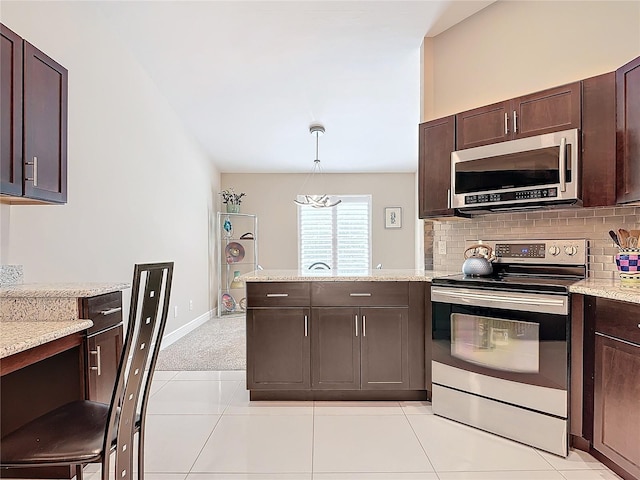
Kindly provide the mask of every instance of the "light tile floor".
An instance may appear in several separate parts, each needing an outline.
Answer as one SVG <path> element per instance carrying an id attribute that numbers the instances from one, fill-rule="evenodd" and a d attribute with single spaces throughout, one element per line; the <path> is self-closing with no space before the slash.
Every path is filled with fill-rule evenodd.
<path id="1" fill-rule="evenodd" d="M 573 451 L 566 459 L 435 416 L 427 402 L 250 402 L 245 386 L 245 373 L 235 371 L 213 372 L 178 372 L 156 371 L 148 411 L 146 442 L 146 480 L 572 480 L 619 479 L 616 475 L 585 452 Z M 86 469 L 86 480 L 100 480 L 99 469 L 92 465 Z"/>

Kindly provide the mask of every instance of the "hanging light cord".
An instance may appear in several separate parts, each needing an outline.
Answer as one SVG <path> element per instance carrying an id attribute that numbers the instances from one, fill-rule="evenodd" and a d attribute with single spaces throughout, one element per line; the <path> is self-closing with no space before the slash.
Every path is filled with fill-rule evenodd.
<path id="1" fill-rule="evenodd" d="M 310 206 L 314 208 L 322 208 L 337 206 L 342 201 L 339 199 L 332 202 L 330 197 L 325 194 L 317 195 L 299 194 L 293 202 L 301 206 Z M 319 178 L 322 178 L 322 174 L 319 156 L 319 134 L 325 131 L 321 125 L 312 125 L 309 130 L 316 135 L 316 155 L 314 161 L 314 165 L 311 171 L 304 181 L 300 191 L 304 189 L 309 180 L 317 170 Z M 301 201 L 297 199 L 298 196 L 303 196 L 305 199 Z"/>

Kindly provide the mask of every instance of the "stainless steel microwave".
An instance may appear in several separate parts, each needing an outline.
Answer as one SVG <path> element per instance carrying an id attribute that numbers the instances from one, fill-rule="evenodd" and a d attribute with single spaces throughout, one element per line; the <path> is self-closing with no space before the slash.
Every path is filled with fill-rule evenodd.
<path id="1" fill-rule="evenodd" d="M 478 213 L 511 209 L 529 209 L 572 204 L 580 205 L 579 134 L 577 129 L 573 129 L 456 151 L 451 154 L 452 207 L 464 212 Z"/>

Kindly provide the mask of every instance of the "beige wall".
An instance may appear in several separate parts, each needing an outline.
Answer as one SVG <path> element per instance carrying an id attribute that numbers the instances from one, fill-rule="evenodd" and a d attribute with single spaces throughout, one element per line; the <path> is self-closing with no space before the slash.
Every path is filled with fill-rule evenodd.
<path id="1" fill-rule="evenodd" d="M 68 204 L 60 206 L 3 206 L 0 211 L 2 215 L 2 263 L 24 264 L 25 282 L 131 281 L 134 263 L 174 260 L 175 266 L 171 305 L 179 308 L 178 317 L 174 319 L 172 307 L 167 329 L 169 333 L 211 309 L 216 285 L 210 285 L 209 220 L 219 186 L 219 176 L 204 153 L 183 128 L 173 111 L 150 79 L 96 12 L 90 2 L 15 2 L 2 0 L 1 22 L 67 67 L 69 71 L 68 172 Z M 190 299 L 195 307 L 189 310 Z"/>
<path id="2" fill-rule="evenodd" d="M 415 174 L 328 174 L 324 173 L 322 180 L 329 194 L 372 194 L 372 266 L 382 263 L 384 268 L 414 268 L 415 222 L 417 215 L 415 208 Z M 258 238 L 259 264 L 266 269 L 297 269 L 298 246 L 297 241 L 297 208 L 293 201 L 305 181 L 307 174 L 230 174 L 224 173 L 221 177 L 222 188 L 233 187 L 237 193 L 243 192 L 247 194 L 241 205 L 243 213 L 255 213 L 258 217 Z M 403 225 L 401 229 L 384 229 L 384 210 L 386 206 L 403 207 Z"/>
<path id="3" fill-rule="evenodd" d="M 461 23 L 432 39 L 425 39 L 423 108 L 425 120 L 443 116 L 611 71 L 640 55 L 640 1 L 569 1 L 565 2 L 513 1 L 498 1 Z M 459 270 L 463 261 L 464 241 L 500 236 L 506 238 L 587 238 L 589 242 L 590 276 L 612 279 L 616 274 L 614 259 L 616 250 L 607 233 L 609 229 L 625 228 L 630 229 L 640 227 L 640 207 L 617 207 L 610 208 L 572 209 L 531 213 L 491 214 L 461 221 L 425 222 L 425 261 L 428 265 L 432 257 L 434 268 Z M 445 254 L 439 254 L 440 242 L 444 242 Z"/>
<path id="4" fill-rule="evenodd" d="M 636 1 L 498 1 L 427 42 L 433 44 L 423 62 L 425 79 L 434 78 L 432 83 L 425 82 L 425 89 L 433 89 L 424 99 L 433 98 L 433 105 L 425 105 L 425 120 L 447 115 L 611 71 L 640 55 L 640 2 Z"/>

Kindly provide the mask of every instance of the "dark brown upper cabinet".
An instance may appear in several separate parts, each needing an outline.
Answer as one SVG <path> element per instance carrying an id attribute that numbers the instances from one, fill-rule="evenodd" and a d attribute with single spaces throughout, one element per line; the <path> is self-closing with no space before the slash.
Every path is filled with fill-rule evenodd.
<path id="1" fill-rule="evenodd" d="M 425 218 L 449 217 L 454 215 L 454 211 L 451 207 L 451 154 L 455 149 L 455 117 L 454 115 L 426 122 L 419 125 L 419 170 L 418 174 L 419 192 L 419 218 Z"/>
<path id="2" fill-rule="evenodd" d="M 68 78 L 67 69 L 2 25 L 1 64 L 2 96 L 2 166 L 0 192 L 3 196 L 2 200 L 11 203 L 67 203 L 67 114 Z"/>
<path id="3" fill-rule="evenodd" d="M 458 150 L 563 130 L 581 128 L 581 81 L 569 84 L 463 112 L 456 115 L 456 146 Z"/>
<path id="4" fill-rule="evenodd" d="M 616 121 L 615 72 L 611 72 L 582 80 L 582 133 L 581 137 L 582 165 L 582 195 L 583 207 L 609 206 L 616 204 L 616 138 L 615 125 Z"/>
<path id="5" fill-rule="evenodd" d="M 0 135 L 0 191 L 4 194 L 21 196 L 23 191 L 22 128 L 22 93 L 23 53 L 22 38 L 0 23 Z"/>
<path id="6" fill-rule="evenodd" d="M 616 116 L 617 120 L 616 131 L 617 150 L 616 157 L 617 172 L 616 193 L 617 203 L 627 203 L 640 201 L 640 56 L 616 70 Z"/>

